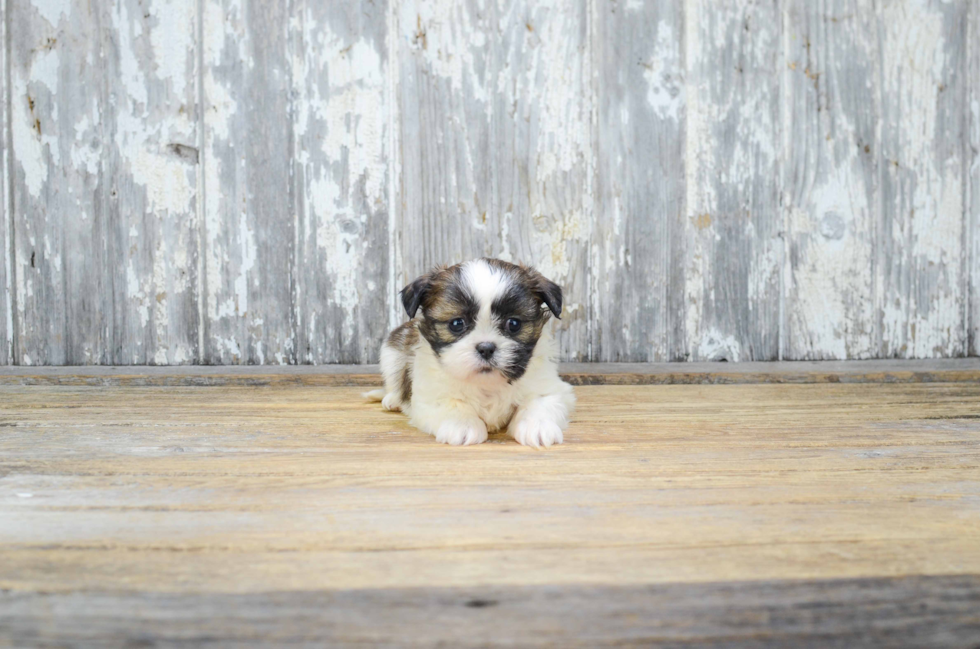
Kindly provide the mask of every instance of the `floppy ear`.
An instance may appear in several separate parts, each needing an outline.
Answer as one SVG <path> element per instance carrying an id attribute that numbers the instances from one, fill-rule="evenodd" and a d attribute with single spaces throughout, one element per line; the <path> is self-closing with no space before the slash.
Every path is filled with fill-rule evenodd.
<path id="1" fill-rule="evenodd" d="M 535 284 L 534 293 L 550 310 L 554 314 L 556 318 L 560 319 L 562 308 L 563 300 L 561 287 L 549 280 L 539 273 L 535 272 L 534 283 Z"/>
<path id="2" fill-rule="evenodd" d="M 430 273 L 421 276 L 400 291 L 403 304 L 410 318 L 414 318 L 423 299 L 425 294 L 432 285 L 432 274 Z"/>

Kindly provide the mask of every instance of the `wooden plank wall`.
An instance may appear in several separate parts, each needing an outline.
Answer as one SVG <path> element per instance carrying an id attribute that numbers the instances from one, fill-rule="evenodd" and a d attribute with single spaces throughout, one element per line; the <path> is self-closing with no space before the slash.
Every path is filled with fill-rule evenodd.
<path id="1" fill-rule="evenodd" d="M 9 100 L 7 67 L 7 0 L 0 0 L 0 16 L 4 16 L 4 23 L 0 29 L 0 87 L 0 218 L 0 275 L 0 365 L 9 365 L 13 356 L 13 320 L 12 297 L 13 292 L 12 277 L 12 214 L 10 210 L 8 165 L 10 148 L 9 144 L 8 113 Z"/>
<path id="2" fill-rule="evenodd" d="M 967 0 L 370 0 L 97 0 L 2 0 L 2 233 L 0 244 L 0 364 L 266 364 L 375 362 L 385 330 L 403 318 L 396 290 L 433 264 L 486 255 L 533 263 L 566 287 L 566 314 L 558 326 L 564 359 L 578 361 L 747 360 L 946 357 L 980 354 L 980 4 Z"/>
<path id="3" fill-rule="evenodd" d="M 969 288 L 967 323 L 969 339 L 969 355 L 980 356 L 980 11 L 974 5 L 968 16 L 969 22 L 968 45 L 969 113 L 967 117 L 969 133 L 969 173 L 967 189 L 967 215 L 968 235 L 966 239 L 968 268 L 965 278 Z"/>

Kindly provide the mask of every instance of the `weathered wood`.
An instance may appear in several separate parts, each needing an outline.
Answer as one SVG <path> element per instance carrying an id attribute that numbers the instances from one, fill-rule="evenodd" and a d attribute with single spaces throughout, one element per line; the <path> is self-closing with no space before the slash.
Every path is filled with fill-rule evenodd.
<path id="1" fill-rule="evenodd" d="M 462 2 L 420 2 L 406 0 L 393 4 L 396 26 L 393 69 L 397 71 L 397 108 L 394 115 L 395 218 L 393 228 L 395 286 L 388 289 L 395 292 L 431 267 L 500 253 L 500 221 L 492 203 L 491 168 L 493 163 L 491 131 L 494 85 L 492 57 L 497 48 L 493 40 L 497 29 L 491 17 L 492 8 L 477 0 Z M 398 322 L 406 316 L 398 304 L 393 314 Z"/>
<path id="2" fill-rule="evenodd" d="M 591 331 L 592 358 L 601 361 L 661 361 L 685 358 L 684 313 L 684 178 L 685 76 L 682 40 L 684 32 L 683 7 L 670 0 L 638 3 L 604 0 L 597 3 L 596 62 L 598 109 L 596 204 L 591 267 L 595 309 Z"/>
<path id="3" fill-rule="evenodd" d="M 685 0 L 686 102 L 686 208 L 683 233 L 684 259 L 686 355 L 692 360 L 774 360 L 778 357 L 781 265 L 783 256 L 778 186 L 780 141 L 780 80 L 783 67 L 780 6 L 773 0 L 747 3 L 736 0 Z"/>
<path id="4" fill-rule="evenodd" d="M 980 9 L 972 1 L 766 0 L 651 0 L 403 2 L 212 0 L 123 0 L 108 4 L 27 0 L 5 5 L 0 90 L 3 199 L 0 262 L 0 364 L 373 363 L 387 328 L 404 317 L 396 296 L 402 285 L 431 266 L 489 254 L 531 263 L 566 287 L 566 314 L 558 329 L 563 358 L 570 360 L 745 360 L 963 356 L 980 352 Z"/>
<path id="5" fill-rule="evenodd" d="M 293 363 L 297 362 L 296 234 L 293 169 L 294 128 L 292 123 L 289 33 L 290 3 L 255 0 L 203 0 L 203 61 L 204 143 L 203 158 L 205 255 L 204 346 L 201 359 L 207 363 Z"/>
<path id="6" fill-rule="evenodd" d="M 564 358 L 585 359 L 588 355 L 588 243 L 592 209 L 590 196 L 591 132 L 591 79 L 585 2 L 525 4 L 502 1 L 487 3 L 402 3 L 398 13 L 400 62 L 396 180 L 398 211 L 395 228 L 396 290 L 433 265 L 489 255 L 533 265 L 565 288 L 565 310 L 556 333 Z"/>
<path id="7" fill-rule="evenodd" d="M 560 367 L 563 378 L 574 385 L 758 384 L 875 383 L 980 382 L 980 359 L 943 359 L 920 361 L 823 361 L 716 363 L 696 362 L 680 364 L 672 363 L 565 363 Z"/>
<path id="8" fill-rule="evenodd" d="M 110 362 L 111 325 L 102 316 L 113 312 L 109 286 L 114 278 L 106 269 L 107 184 L 101 165 L 109 146 L 101 121 L 105 105 L 99 6 L 82 0 L 54 3 L 34 0 L 10 3 L 7 10 L 12 142 L 10 156 L 15 220 L 13 274 L 16 281 L 16 362 L 23 364 L 79 364 Z"/>
<path id="9" fill-rule="evenodd" d="M 882 69 L 880 102 L 881 118 L 881 221 L 879 229 L 876 287 L 880 326 L 880 357 L 955 356 L 965 354 L 965 287 L 964 230 L 966 166 L 964 106 L 967 98 L 966 54 L 968 6 L 976 3 L 931 1 L 920 3 L 894 2 L 879 4 Z"/>
<path id="10" fill-rule="evenodd" d="M 73 367 L 0 367 L 0 385 L 46 385 L 112 387 L 142 387 L 307 386 L 329 387 L 344 386 L 376 386 L 383 385 L 378 365 L 271 365 L 257 366 L 238 365 L 234 366 L 179 366 L 134 368 L 130 366 L 113 367 L 103 366 Z"/>
<path id="11" fill-rule="evenodd" d="M 967 315 L 968 321 L 969 355 L 980 356 L 980 4 L 974 2 L 969 4 L 969 62 L 968 73 L 970 81 L 969 116 L 969 148 L 967 148 L 969 164 L 968 195 L 970 199 L 968 206 L 967 234 L 968 256 L 967 280 L 969 284 L 970 310 Z"/>
<path id="12" fill-rule="evenodd" d="M 800 384 L 817 383 L 891 383 L 980 382 L 980 359 L 853 361 L 745 362 L 736 364 L 701 362 L 683 363 L 563 363 L 559 371 L 565 380 L 575 385 L 753 384 L 762 383 Z M 322 386 L 381 385 L 378 365 L 307 365 L 303 366 L 244 366 L 120 367 L 93 366 L 85 367 L 0 367 L 0 385 L 71 385 L 140 387 L 159 386 Z"/>
<path id="13" fill-rule="evenodd" d="M 107 359 L 113 364 L 183 364 L 199 361 L 198 274 L 198 244 L 197 183 L 199 159 L 198 138 L 198 45 L 197 0 L 126 0 L 102 5 L 103 53 L 108 100 L 102 109 L 103 147 L 101 155 L 108 190 L 105 198 L 109 304 L 112 311 L 99 313 L 103 326 L 113 333 Z"/>
<path id="14" fill-rule="evenodd" d="M 10 127 L 8 109 L 9 105 L 7 41 L 6 29 L 7 19 L 6 0 L 0 0 L 0 80 L 0 366 L 11 364 L 14 356 L 13 347 L 14 342 L 13 319 L 13 250 L 12 245 L 14 222 L 13 214 L 10 208 L 9 157 L 10 150 L 9 141 Z"/>
<path id="15" fill-rule="evenodd" d="M 594 97 L 589 12 L 590 3 L 585 0 L 526 3 L 520 0 L 498 0 L 493 4 L 495 26 L 500 38 L 489 37 L 495 57 L 493 64 L 491 148 L 487 155 L 492 160 L 493 210 L 500 220 L 497 238 L 500 258 L 529 263 L 564 288 L 564 309 L 554 331 L 563 357 L 568 360 L 590 360 L 588 345 L 591 310 L 589 253 L 594 216 L 593 193 L 594 153 L 592 117 Z"/>
<path id="16" fill-rule="evenodd" d="M 878 183 L 880 147 L 877 136 L 879 117 L 874 96 L 880 91 L 877 71 L 880 64 L 877 39 L 871 38 L 878 26 L 874 4 L 869 0 L 793 0 L 786 5 L 785 68 L 781 73 L 785 82 L 785 129 L 782 151 L 788 258 L 785 264 L 783 359 L 839 359 L 876 357 L 877 348 L 874 301 L 875 236 L 878 211 Z"/>
<path id="17" fill-rule="evenodd" d="M 295 0 L 291 10 L 293 52 L 291 74 L 293 82 L 296 186 L 298 226 L 296 309 L 298 316 L 298 361 L 309 363 L 332 363 L 377 362 L 379 348 L 387 332 L 387 303 L 396 299 L 388 284 L 388 119 L 386 102 L 388 69 L 386 35 L 387 3 L 352 0 L 325 3 L 314 0 Z"/>
<path id="18" fill-rule="evenodd" d="M 478 448 L 448 448 L 408 427 L 403 417 L 360 402 L 356 388 L 117 388 L 3 387 L 0 402 L 0 521 L 0 629 L 32 647 L 77 632 L 77 643 L 116 631 L 125 640 L 185 633 L 185 643 L 267 631 L 277 647 L 306 628 L 370 641 L 392 631 L 435 634 L 451 647 L 466 621 L 473 640 L 492 622 L 467 609 L 494 609 L 519 630 L 572 610 L 576 619 L 549 632 L 555 646 L 604 638 L 711 639 L 733 643 L 768 637 L 827 643 L 824 633 L 885 645 L 955 638 L 976 626 L 980 479 L 980 384 L 578 387 L 579 407 L 563 446 L 544 452 L 523 448 L 499 433 Z M 426 612 L 455 622 L 434 624 Z"/>
<path id="19" fill-rule="evenodd" d="M 439 588 L 225 594 L 22 593 L 0 592 L 0 640 L 15 646 L 48 647 L 83 644 L 87 646 L 185 646 L 207 637 L 209 645 L 315 647 L 323 646 L 504 647 L 637 647 L 664 646 L 740 648 L 784 646 L 803 647 L 970 647 L 980 632 L 975 610 L 980 603 L 980 578 L 975 576 L 929 577 L 727 583 L 668 584 L 653 586 L 550 586 Z"/>

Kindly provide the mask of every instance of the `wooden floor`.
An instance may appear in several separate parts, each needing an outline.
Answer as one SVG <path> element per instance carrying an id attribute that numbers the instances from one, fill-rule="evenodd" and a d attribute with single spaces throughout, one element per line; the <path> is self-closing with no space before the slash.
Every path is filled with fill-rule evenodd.
<path id="1" fill-rule="evenodd" d="M 527 450 L 500 434 L 479 447 L 447 448 L 408 427 L 404 419 L 358 399 L 361 388 L 294 385 L 179 387 L 0 385 L 0 646 L 244 646 L 262 641 L 273 646 L 419 646 L 927 646 L 980 646 L 980 381 L 889 384 L 595 385 L 577 387 L 580 407 L 563 446 L 546 451 Z"/>

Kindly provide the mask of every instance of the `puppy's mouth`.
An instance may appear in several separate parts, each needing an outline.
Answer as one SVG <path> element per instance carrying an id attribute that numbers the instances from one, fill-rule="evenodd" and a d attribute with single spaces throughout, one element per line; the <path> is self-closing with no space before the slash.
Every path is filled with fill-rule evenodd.
<path id="1" fill-rule="evenodd" d="M 477 374 L 488 374 L 493 372 L 497 370 L 498 368 L 495 362 L 491 361 L 487 361 L 483 360 L 480 366 L 477 370 Z"/>

